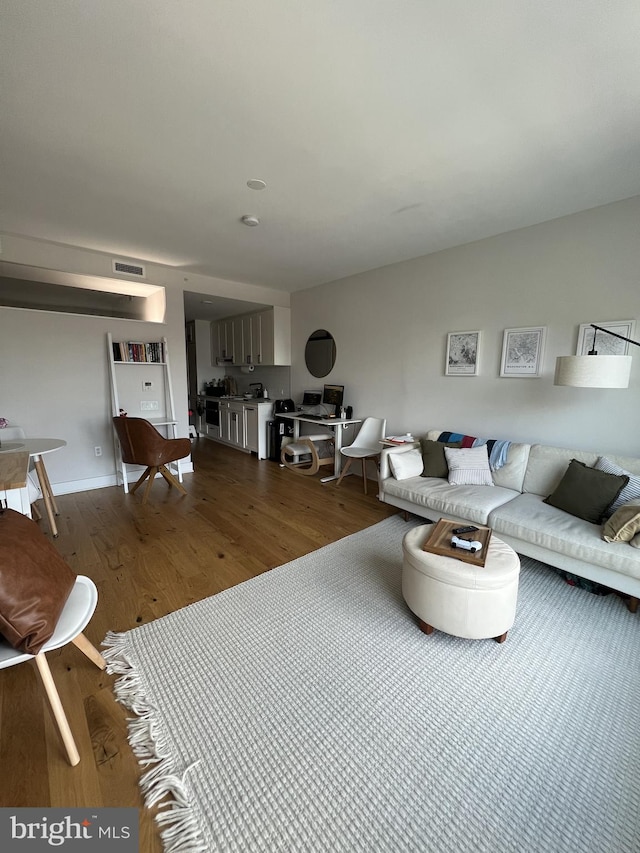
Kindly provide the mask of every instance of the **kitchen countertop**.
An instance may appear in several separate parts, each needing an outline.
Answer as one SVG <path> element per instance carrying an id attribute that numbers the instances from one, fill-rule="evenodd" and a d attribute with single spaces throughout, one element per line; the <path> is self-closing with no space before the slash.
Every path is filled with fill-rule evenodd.
<path id="1" fill-rule="evenodd" d="M 198 394 L 197 396 L 202 399 L 208 399 L 229 402 L 265 403 L 272 403 L 274 399 L 270 398 L 258 397 L 246 398 L 242 395 L 224 396 L 218 396 L 202 394 Z"/>

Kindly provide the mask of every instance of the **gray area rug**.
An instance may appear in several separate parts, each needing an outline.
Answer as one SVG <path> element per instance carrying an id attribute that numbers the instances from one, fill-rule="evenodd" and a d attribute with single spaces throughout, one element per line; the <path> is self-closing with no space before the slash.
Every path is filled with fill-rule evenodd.
<path id="1" fill-rule="evenodd" d="M 166 851 L 379 851 L 599 853 L 640 850 L 640 616 L 629 614 L 619 596 L 598 597 L 570 586 L 543 565 L 523 558 L 517 618 L 505 644 L 421 633 L 401 597 L 401 540 L 410 526 L 397 516 L 168 616 L 106 640 L 109 671 L 119 674 L 116 696 L 138 716 L 130 722 L 130 744 L 148 770 L 141 784 L 150 805 L 170 795 L 161 816 Z"/>

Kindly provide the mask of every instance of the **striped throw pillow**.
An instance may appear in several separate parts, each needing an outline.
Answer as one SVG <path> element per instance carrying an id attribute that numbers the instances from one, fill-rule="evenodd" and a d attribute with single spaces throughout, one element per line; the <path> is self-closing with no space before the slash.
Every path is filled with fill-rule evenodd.
<path id="1" fill-rule="evenodd" d="M 458 449 L 445 446 L 444 450 L 449 470 L 448 481 L 450 485 L 483 485 L 490 486 L 494 485 L 489 464 L 487 446 L 482 445 L 474 448 L 462 448 Z"/>
<path id="2" fill-rule="evenodd" d="M 606 457 L 599 457 L 594 467 L 595 468 L 604 472 L 617 475 L 625 475 L 629 477 L 629 482 L 621 491 L 616 499 L 608 508 L 605 514 L 605 518 L 609 517 L 620 507 L 625 504 L 640 498 L 640 476 L 633 474 L 617 465 Z"/>

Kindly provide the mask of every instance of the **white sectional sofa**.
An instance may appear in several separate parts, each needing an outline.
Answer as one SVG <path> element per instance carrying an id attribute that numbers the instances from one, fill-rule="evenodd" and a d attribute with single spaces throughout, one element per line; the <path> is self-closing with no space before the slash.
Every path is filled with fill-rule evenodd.
<path id="1" fill-rule="evenodd" d="M 379 500 L 435 522 L 439 517 L 490 526 L 498 537 L 509 544 L 519 553 L 631 596 L 630 609 L 635 611 L 640 593 L 640 548 L 631 546 L 628 542 L 607 542 L 602 539 L 602 526 L 585 521 L 543 502 L 558 486 L 571 460 L 575 459 L 592 467 L 601 454 L 631 474 L 640 475 L 640 459 L 615 456 L 536 444 L 510 443 L 504 466 L 493 472 L 494 486 L 450 485 L 447 479 L 419 476 L 396 480 L 389 465 L 390 454 L 406 453 L 416 446 L 407 445 L 384 449 L 381 455 L 379 479 Z M 424 437 L 436 441 L 442 430 L 431 430 Z"/>

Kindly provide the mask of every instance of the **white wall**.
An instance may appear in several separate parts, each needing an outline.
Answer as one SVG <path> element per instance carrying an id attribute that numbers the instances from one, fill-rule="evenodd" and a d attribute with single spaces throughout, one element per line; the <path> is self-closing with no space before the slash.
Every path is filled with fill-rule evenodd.
<path id="1" fill-rule="evenodd" d="M 30 437 L 57 437 L 67 441 L 67 447 L 48 456 L 45 463 L 55 492 L 60 493 L 109 485 L 116 481 L 111 424 L 111 402 L 106 341 L 106 332 L 111 330 L 114 340 L 150 341 L 166 336 L 169 346 L 178 435 L 188 435 L 188 404 L 183 291 L 187 290 L 259 303 L 289 307 L 289 294 L 251 285 L 192 274 L 188 275 L 158 264 L 145 263 L 148 282 L 166 287 L 166 322 L 161 324 L 6 308 L 0 307 L 0 416 L 22 426 Z M 120 255 L 94 252 L 2 234 L 2 260 L 74 273 L 112 278 L 111 259 Z M 94 446 L 103 446 L 103 457 L 95 458 Z"/>
<path id="2" fill-rule="evenodd" d="M 547 443 L 640 456 L 640 347 L 629 347 L 634 358 L 629 389 L 623 390 L 565 388 L 553 386 L 555 357 L 574 353 L 580 323 L 640 318 L 640 196 L 627 200 L 456 248 L 372 271 L 292 295 L 292 390 L 295 396 L 326 381 L 345 384 L 345 403 L 353 405 L 356 416 L 378 415 L 387 417 L 389 433 L 411 431 L 418 436 L 430 428 L 454 429 L 479 436 Z M 539 378 L 499 378 L 504 328 L 546 325 L 547 331 L 543 376 Z M 479 377 L 447 377 L 443 374 L 448 331 L 482 330 L 482 345 Z M 327 328 L 337 340 L 336 366 L 325 380 L 314 380 L 304 366 L 305 339 L 317 328 Z M 634 338 L 640 340 L 640 322 Z"/>

